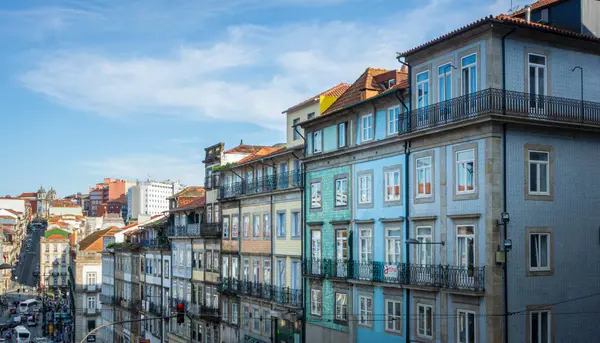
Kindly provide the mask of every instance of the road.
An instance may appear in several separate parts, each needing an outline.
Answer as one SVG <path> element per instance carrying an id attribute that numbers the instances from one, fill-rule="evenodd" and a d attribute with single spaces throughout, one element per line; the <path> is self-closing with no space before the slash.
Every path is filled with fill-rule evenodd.
<path id="1" fill-rule="evenodd" d="M 14 301 L 18 300 L 21 301 L 33 298 L 35 297 L 32 295 L 12 293 L 7 293 L 7 299 L 9 303 L 9 308 L 14 308 Z M 38 325 L 34 327 L 27 327 L 31 334 L 33 338 L 40 337 L 44 337 L 42 330 L 42 324 L 41 318 L 37 321 Z M 9 314 L 9 310 L 2 308 L 1 313 L 0 322 L 4 322 L 13 321 L 13 318 L 17 315 L 11 314 L 13 315 Z"/>
<path id="2" fill-rule="evenodd" d="M 17 266 L 17 274 L 18 278 L 16 287 L 19 287 L 24 285 L 32 287 L 38 287 L 37 281 L 34 276 L 35 267 L 39 264 L 40 248 L 40 238 L 43 234 L 44 231 L 40 229 L 35 229 L 27 236 L 32 238 L 31 248 L 27 251 L 27 242 L 23 242 L 23 250 L 21 260 Z"/>

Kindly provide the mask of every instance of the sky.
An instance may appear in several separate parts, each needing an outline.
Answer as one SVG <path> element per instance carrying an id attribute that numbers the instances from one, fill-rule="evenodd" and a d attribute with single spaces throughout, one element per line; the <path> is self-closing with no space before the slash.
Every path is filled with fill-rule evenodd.
<path id="1" fill-rule="evenodd" d="M 205 147 L 222 142 L 229 148 L 241 143 L 267 145 L 285 142 L 285 109 L 341 82 L 352 83 L 367 67 L 399 68 L 396 54 L 483 17 L 508 12 L 512 0 L 173 0 L 5 0 L 0 3 L 0 115 L 0 141 L 3 166 L 0 170 L 0 195 L 16 195 L 37 190 L 42 184 L 47 189 L 54 187 L 60 196 L 85 191 L 106 176 L 130 179 L 173 179 L 188 185 L 201 185 L 204 176 L 202 161 Z M 526 1 L 513 0 L 513 5 L 523 5 Z"/>

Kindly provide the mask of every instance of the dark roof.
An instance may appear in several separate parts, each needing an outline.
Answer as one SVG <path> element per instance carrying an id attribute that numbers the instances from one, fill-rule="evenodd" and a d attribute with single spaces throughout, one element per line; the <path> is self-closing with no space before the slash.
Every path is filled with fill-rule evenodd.
<path id="1" fill-rule="evenodd" d="M 530 5 L 532 11 L 535 10 L 539 10 L 549 6 L 556 5 L 562 2 L 567 1 L 565 0 L 540 0 Z M 525 13 L 526 10 L 524 6 L 522 9 L 510 14 L 510 16 L 518 16 Z"/>
<path id="2" fill-rule="evenodd" d="M 293 106 L 282 112 L 282 113 L 286 113 L 295 110 L 304 106 L 310 103 L 315 102 L 320 99 L 321 96 L 326 96 L 339 97 L 352 85 L 345 83 L 341 83 L 323 92 L 301 102 Z"/>
<path id="3" fill-rule="evenodd" d="M 528 23 L 525 19 L 502 14 L 495 17 L 491 16 L 483 18 L 452 31 L 427 42 L 404 52 L 398 54 L 399 57 L 404 57 L 426 48 L 462 33 L 483 25 L 496 23 L 511 24 L 534 29 L 545 32 L 557 34 L 570 37 L 583 39 L 596 42 L 600 42 L 600 38 L 594 36 L 583 34 L 576 32 L 562 29 L 539 23 L 533 22 Z"/>
<path id="4" fill-rule="evenodd" d="M 100 230 L 92 232 L 91 234 L 82 239 L 79 243 L 79 250 L 84 250 L 86 249 L 99 239 L 101 239 L 104 234 L 108 232 L 112 228 L 107 228 L 109 229 Z"/>

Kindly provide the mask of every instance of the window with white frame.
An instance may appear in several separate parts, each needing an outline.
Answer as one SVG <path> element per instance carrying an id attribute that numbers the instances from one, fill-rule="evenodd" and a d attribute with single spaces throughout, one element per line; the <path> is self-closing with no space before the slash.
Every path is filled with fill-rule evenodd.
<path id="1" fill-rule="evenodd" d="M 346 322 L 348 320 L 347 311 L 347 293 L 342 293 L 336 292 L 335 295 L 335 319 L 338 321 Z"/>
<path id="2" fill-rule="evenodd" d="M 476 343 L 476 329 L 475 312 L 471 311 L 461 310 L 457 310 L 457 334 L 459 343 Z"/>
<path id="3" fill-rule="evenodd" d="M 400 190 L 401 185 L 400 184 L 400 172 L 401 174 L 400 168 L 396 168 L 398 169 L 387 170 L 384 172 L 385 190 L 384 200 L 387 202 L 392 201 L 398 201 L 401 199 Z"/>
<path id="4" fill-rule="evenodd" d="M 475 250 L 475 232 L 474 226 L 470 225 L 458 225 L 457 228 L 457 258 L 458 266 L 466 269 L 470 269 L 474 268 Z"/>
<path id="5" fill-rule="evenodd" d="M 312 181 L 310 190 L 311 202 L 311 209 L 316 209 L 321 208 L 322 204 L 321 186 L 321 182 L 313 182 Z"/>
<path id="6" fill-rule="evenodd" d="M 242 321 L 244 329 L 249 329 L 250 311 L 249 305 L 248 304 L 244 304 L 243 307 Z"/>
<path id="7" fill-rule="evenodd" d="M 228 278 L 229 276 L 229 259 L 227 255 L 224 255 L 222 258 L 222 277 L 224 278 Z"/>
<path id="8" fill-rule="evenodd" d="M 250 281 L 250 263 L 249 258 L 244 258 L 243 273 L 242 278 L 243 276 L 243 281 L 246 282 Z"/>
<path id="9" fill-rule="evenodd" d="M 529 269 L 532 271 L 546 271 L 550 270 L 550 233 L 530 233 L 529 236 L 530 264 Z"/>
<path id="10" fill-rule="evenodd" d="M 265 336 L 271 336 L 271 317 L 270 310 L 266 309 L 263 309 L 263 315 L 262 319 L 263 325 L 263 332 Z"/>
<path id="11" fill-rule="evenodd" d="M 293 123 L 292 127 L 293 131 L 293 140 L 295 141 L 300 139 L 300 132 L 299 134 L 300 127 L 297 125 L 300 123 L 300 119 L 298 118 L 294 119 L 293 118 Z"/>
<path id="12" fill-rule="evenodd" d="M 260 272 L 260 260 L 258 257 L 254 257 L 253 260 L 253 265 L 252 282 L 254 283 L 258 283 L 260 282 L 259 278 Z"/>
<path id="13" fill-rule="evenodd" d="M 371 326 L 372 324 L 373 306 L 373 302 L 372 297 L 364 295 L 359 295 L 359 325 L 364 326 Z"/>
<path id="14" fill-rule="evenodd" d="M 243 215 L 243 234 L 244 238 L 249 238 L 250 224 L 250 216 L 248 215 Z"/>
<path id="15" fill-rule="evenodd" d="M 387 123 L 387 134 L 390 135 L 397 134 L 399 129 L 400 108 L 401 107 L 398 106 L 394 107 L 388 108 Z"/>
<path id="16" fill-rule="evenodd" d="M 236 215 L 232 215 L 232 238 L 237 238 L 239 234 L 239 217 Z"/>
<path id="17" fill-rule="evenodd" d="M 417 303 L 417 336 L 430 339 L 433 338 L 432 325 L 433 327 L 433 306 L 425 304 Z"/>
<path id="18" fill-rule="evenodd" d="M 347 206 L 348 196 L 347 178 L 341 178 L 335 180 L 335 193 L 336 197 L 335 202 L 335 206 Z"/>
<path id="19" fill-rule="evenodd" d="M 87 280 L 87 285 L 96 285 L 97 283 L 97 273 L 95 272 L 88 272 L 87 274 L 86 272 Z"/>
<path id="20" fill-rule="evenodd" d="M 276 286 L 282 288 L 286 287 L 286 261 L 282 259 L 278 259 L 277 262 L 277 275 Z"/>
<path id="21" fill-rule="evenodd" d="M 232 302 L 231 307 L 231 323 L 235 325 L 238 324 L 238 304 L 234 302 Z"/>
<path id="22" fill-rule="evenodd" d="M 335 236 L 336 242 L 335 249 L 336 262 L 339 266 L 340 263 L 346 263 L 348 258 L 348 232 L 344 229 L 335 230 Z M 344 267 L 342 264 L 342 268 Z"/>
<path id="23" fill-rule="evenodd" d="M 386 263 L 394 264 L 402 262 L 401 248 L 402 244 L 401 229 L 400 227 L 390 227 L 385 230 L 386 236 L 385 234 Z"/>
<path id="24" fill-rule="evenodd" d="M 373 115 L 371 114 L 366 114 L 361 117 L 361 142 L 364 142 L 369 141 L 373 139 Z"/>
<path id="25" fill-rule="evenodd" d="M 319 289 L 311 289 L 311 315 L 320 316 L 321 314 L 321 290 Z"/>
<path id="26" fill-rule="evenodd" d="M 222 320 L 226 322 L 229 320 L 228 315 L 228 299 L 227 297 L 223 297 L 221 301 L 222 301 L 221 308 L 222 316 Z"/>
<path id="27" fill-rule="evenodd" d="M 358 201 L 359 204 L 370 204 L 372 201 L 372 174 L 363 174 L 359 176 L 358 181 L 359 194 Z"/>
<path id="28" fill-rule="evenodd" d="M 253 306 L 253 331 L 257 333 L 260 333 L 260 318 L 261 320 L 260 314 L 260 310 L 258 306 Z"/>
<path id="29" fill-rule="evenodd" d="M 291 226 L 292 224 L 291 231 L 291 236 L 294 237 L 300 237 L 300 212 L 294 211 L 292 212 L 291 213 Z"/>
<path id="30" fill-rule="evenodd" d="M 452 77 L 453 67 L 451 63 L 447 63 L 438 67 L 438 101 L 440 102 L 450 100 L 452 96 Z"/>
<path id="31" fill-rule="evenodd" d="M 348 130 L 347 126 L 348 126 L 347 122 L 343 122 L 338 124 L 338 148 L 342 148 L 347 146 L 347 134 Z"/>
<path id="32" fill-rule="evenodd" d="M 223 219 L 223 238 L 228 238 L 229 236 L 229 220 L 230 220 L 228 216 L 224 216 Z"/>
<path id="33" fill-rule="evenodd" d="M 474 183 L 475 149 L 467 149 L 469 150 L 457 151 L 456 154 L 456 192 L 460 194 L 469 193 L 473 193 L 475 189 Z"/>
<path id="34" fill-rule="evenodd" d="M 322 131 L 320 130 L 313 132 L 313 153 L 318 153 L 322 152 Z"/>
<path id="35" fill-rule="evenodd" d="M 253 228 L 253 237 L 256 238 L 260 237 L 260 215 L 253 215 L 253 224 L 252 222 Z"/>
<path id="36" fill-rule="evenodd" d="M 268 284 L 272 283 L 271 282 L 271 262 L 270 258 L 267 258 L 263 259 L 263 283 Z"/>
<path id="37" fill-rule="evenodd" d="M 416 159 L 417 185 L 417 197 L 421 198 L 432 197 L 432 182 L 431 184 L 432 176 L 432 159 L 430 155 L 426 157 Z"/>
<path id="38" fill-rule="evenodd" d="M 548 195 L 550 187 L 549 166 L 550 153 L 546 151 L 538 151 L 528 150 L 529 158 L 529 194 L 534 195 Z"/>
<path id="39" fill-rule="evenodd" d="M 419 242 L 416 248 L 416 259 L 418 264 L 423 265 L 431 265 L 433 262 L 433 255 L 431 242 L 432 242 L 432 226 L 420 226 L 416 228 L 416 238 Z"/>
<path id="40" fill-rule="evenodd" d="M 530 95 L 539 96 L 543 96 L 547 95 L 546 78 L 546 56 L 543 55 L 530 53 L 528 56 L 529 83 L 528 87 Z M 532 102 L 532 104 L 536 104 L 538 102 Z M 536 99 L 531 99 L 534 101 Z"/>
<path id="41" fill-rule="evenodd" d="M 402 330 L 402 304 L 399 300 L 394 300 L 386 299 L 385 303 L 386 305 L 386 331 L 388 331 L 396 333 L 400 333 Z"/>
<path id="42" fill-rule="evenodd" d="M 427 71 L 417 74 L 417 108 L 423 108 L 429 106 L 429 73 L 430 72 Z"/>
<path id="43" fill-rule="evenodd" d="M 477 58 L 476 54 L 472 54 L 461 58 L 461 74 L 462 78 L 461 87 L 462 95 L 466 95 L 477 92 Z"/>
<path id="44" fill-rule="evenodd" d="M 285 237 L 286 235 L 286 216 L 285 212 L 280 212 L 278 213 L 277 214 L 277 237 Z"/>
<path id="45" fill-rule="evenodd" d="M 270 215 L 271 214 L 263 214 L 263 237 L 266 238 L 270 238 L 271 236 L 270 216 Z"/>
<path id="46" fill-rule="evenodd" d="M 359 231 L 359 262 L 364 263 L 373 261 L 372 240 L 372 229 L 368 228 L 361 228 Z"/>
<path id="47" fill-rule="evenodd" d="M 551 343 L 551 322 L 550 320 L 551 314 L 549 310 L 544 310 L 540 311 L 530 311 L 530 333 L 529 342 L 544 343 Z"/>
<path id="48" fill-rule="evenodd" d="M 90 310 L 95 310 L 96 308 L 96 297 L 94 296 L 89 296 L 87 299 L 87 308 Z"/>

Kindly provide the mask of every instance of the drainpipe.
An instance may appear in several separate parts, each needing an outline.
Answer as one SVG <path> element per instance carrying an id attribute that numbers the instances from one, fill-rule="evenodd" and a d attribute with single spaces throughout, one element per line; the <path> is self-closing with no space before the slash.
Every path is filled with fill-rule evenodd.
<path id="1" fill-rule="evenodd" d="M 304 229 L 301 229 L 301 262 L 300 266 L 301 270 L 301 276 L 303 273 L 303 268 L 305 261 L 305 249 L 306 221 L 305 204 L 306 200 L 305 195 L 305 189 L 307 182 L 307 177 L 304 164 L 301 162 L 302 180 L 302 187 L 300 187 L 301 203 L 301 228 L 304 227 Z M 302 277 L 301 283 L 302 303 L 302 311 L 301 322 L 302 326 L 301 331 L 301 342 L 306 343 L 306 320 L 305 322 L 306 314 L 306 287 L 304 278 Z M 307 155 L 307 144 L 306 139 L 303 135 L 299 135 L 303 138 L 303 156 L 306 157 Z M 298 129 L 295 130 L 299 133 Z"/>
<path id="2" fill-rule="evenodd" d="M 508 255 L 505 249 L 505 259 L 503 271 L 504 282 L 503 283 L 503 293 L 504 331 L 504 343 L 508 343 L 508 331 L 509 333 L 508 324 Z M 503 175 L 503 212 L 507 213 L 507 162 L 506 141 L 507 123 L 503 123 L 503 157 L 502 161 Z M 502 80 L 503 94 L 502 107 L 503 115 L 506 115 L 506 48 L 505 44 L 506 38 L 514 32 L 517 29 L 515 27 L 502 37 Z M 507 239 L 507 227 L 508 223 L 504 223 L 503 228 L 504 239 Z"/>

